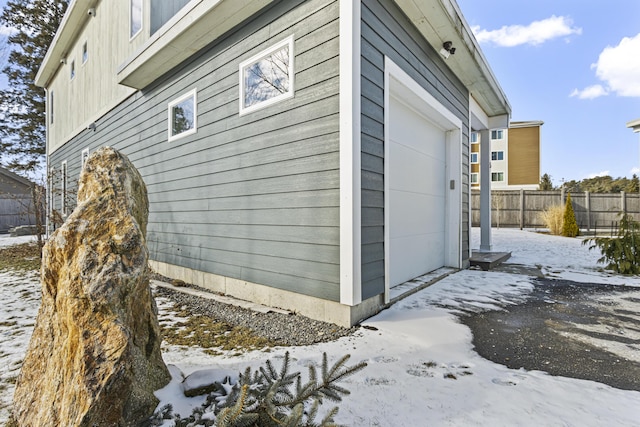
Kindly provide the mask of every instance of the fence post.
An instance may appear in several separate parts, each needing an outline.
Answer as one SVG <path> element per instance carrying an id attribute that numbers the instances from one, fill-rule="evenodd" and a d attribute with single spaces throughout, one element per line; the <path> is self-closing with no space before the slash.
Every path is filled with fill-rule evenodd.
<path id="1" fill-rule="evenodd" d="M 525 218 L 524 212 L 525 206 L 525 196 L 524 189 L 520 189 L 520 227 L 521 231 L 524 228 L 525 224 L 524 218 Z"/>
<path id="2" fill-rule="evenodd" d="M 621 211 L 622 213 L 626 213 L 626 195 L 625 191 L 621 191 Z"/>
<path id="3" fill-rule="evenodd" d="M 587 231 L 590 231 L 591 225 L 591 216 L 590 197 L 590 193 L 589 191 L 585 191 L 585 203 L 587 219 Z"/>
<path id="4" fill-rule="evenodd" d="M 561 191 L 561 200 L 560 204 L 564 206 L 565 202 L 565 188 L 566 187 L 562 186 Z"/>

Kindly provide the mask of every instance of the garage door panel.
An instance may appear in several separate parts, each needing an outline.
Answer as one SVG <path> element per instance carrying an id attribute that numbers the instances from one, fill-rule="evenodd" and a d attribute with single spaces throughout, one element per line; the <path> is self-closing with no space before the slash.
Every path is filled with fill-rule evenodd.
<path id="1" fill-rule="evenodd" d="M 442 131 L 426 118 L 400 102 L 393 99 L 394 108 L 390 112 L 390 118 L 391 124 L 390 131 L 394 138 L 406 145 L 413 148 L 418 151 L 429 150 L 422 142 L 426 140 L 436 140 L 441 137 Z M 432 149 L 436 149 L 440 157 L 444 162 L 444 148 L 433 144 Z"/>
<path id="2" fill-rule="evenodd" d="M 390 282 L 396 284 L 405 282 L 421 275 L 428 271 L 432 271 L 440 267 L 444 264 L 444 232 L 439 232 L 426 235 L 417 235 L 391 239 L 390 246 L 391 253 L 395 254 L 394 263 L 394 267 L 391 271 Z"/>
<path id="3" fill-rule="evenodd" d="M 432 209 L 433 206 L 438 206 L 444 203 L 444 197 L 440 197 L 431 195 L 417 194 L 399 191 L 390 191 L 390 204 L 397 209 L 403 210 L 402 215 L 394 215 L 390 217 L 390 238 L 406 236 L 414 234 L 427 234 L 441 229 L 445 219 L 443 210 L 439 209 Z"/>
<path id="4" fill-rule="evenodd" d="M 394 159 L 390 169 L 390 174 L 393 178 L 390 182 L 390 189 L 400 189 L 417 193 L 444 195 L 445 187 L 445 178 L 443 173 L 437 173 L 436 171 L 444 169 L 444 162 L 438 160 L 430 156 L 415 151 L 405 146 L 396 143 L 393 140 L 390 146 L 390 158 Z"/>

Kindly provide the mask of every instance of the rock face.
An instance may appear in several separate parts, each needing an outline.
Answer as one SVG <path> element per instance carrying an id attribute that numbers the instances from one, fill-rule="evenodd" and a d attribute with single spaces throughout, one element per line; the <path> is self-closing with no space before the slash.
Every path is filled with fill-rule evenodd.
<path id="1" fill-rule="evenodd" d="M 102 148 L 94 153 L 87 162 L 80 178 L 77 207 L 61 228 L 55 232 L 43 250 L 42 285 L 42 301 L 35 327 L 16 387 L 13 405 L 13 422 L 20 426 L 134 426 L 151 414 L 159 402 L 152 393 L 169 382 L 170 374 L 162 359 L 160 348 L 161 341 L 156 307 L 150 291 L 147 265 L 148 255 L 145 241 L 148 211 L 146 187 L 139 173 L 125 156 L 111 148 Z"/>

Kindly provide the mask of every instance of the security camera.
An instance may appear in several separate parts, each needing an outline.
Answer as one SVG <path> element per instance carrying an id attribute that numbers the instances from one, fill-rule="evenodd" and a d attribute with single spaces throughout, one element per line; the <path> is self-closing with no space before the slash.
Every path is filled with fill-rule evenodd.
<path id="1" fill-rule="evenodd" d="M 60 61 L 61 64 L 65 64 L 67 63 L 66 58 L 61 58 Z"/>
<path id="2" fill-rule="evenodd" d="M 96 16 L 96 12 L 95 8 L 90 8 L 89 10 L 88 8 L 87 14 L 90 16 L 94 17 Z"/>
<path id="3" fill-rule="evenodd" d="M 87 127 L 87 130 L 91 130 L 94 131 L 96 130 L 96 126 L 95 122 L 90 123 Z"/>

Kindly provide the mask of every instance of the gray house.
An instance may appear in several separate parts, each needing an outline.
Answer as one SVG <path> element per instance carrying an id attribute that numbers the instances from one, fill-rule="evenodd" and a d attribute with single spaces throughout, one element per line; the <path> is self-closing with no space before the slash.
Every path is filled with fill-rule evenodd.
<path id="1" fill-rule="evenodd" d="M 35 222 L 31 192 L 32 182 L 2 167 L 0 167 L 0 233 L 4 233 L 8 232 L 10 228 L 23 225 L 33 225 Z"/>
<path id="2" fill-rule="evenodd" d="M 48 164 L 54 178 L 51 206 L 66 216 L 73 207 L 73 199 L 55 196 L 74 189 L 85 157 L 100 146 L 110 145 L 129 155 L 148 185 L 150 208 L 147 242 L 156 272 L 213 290 L 348 326 L 379 311 L 390 298 L 392 287 L 442 267 L 463 268 L 469 265 L 469 134 L 507 127 L 511 108 L 454 0 L 122 0 L 116 1 L 74 0 L 70 6 L 35 80 L 47 90 Z"/>

